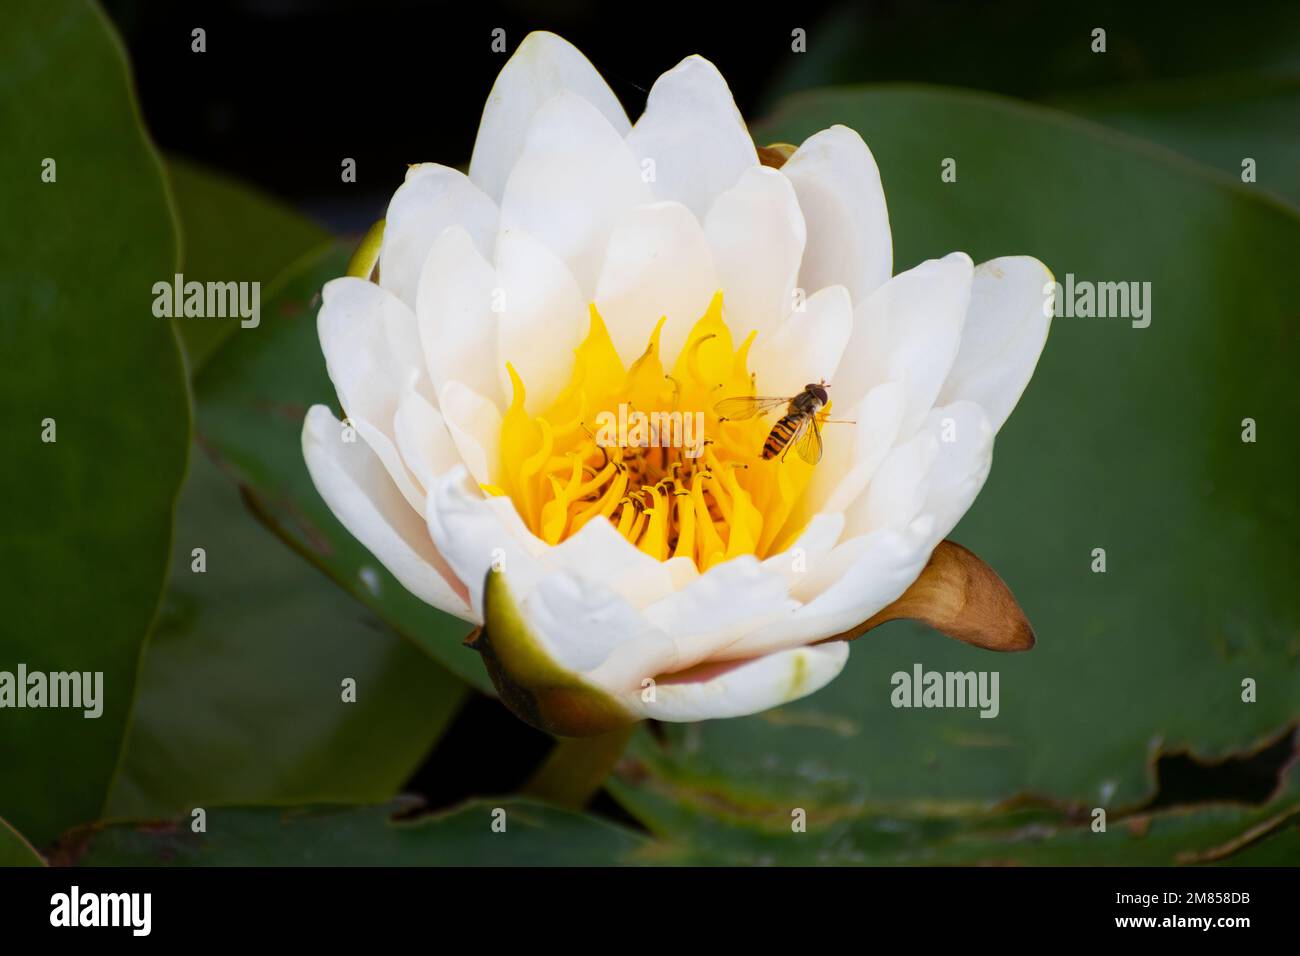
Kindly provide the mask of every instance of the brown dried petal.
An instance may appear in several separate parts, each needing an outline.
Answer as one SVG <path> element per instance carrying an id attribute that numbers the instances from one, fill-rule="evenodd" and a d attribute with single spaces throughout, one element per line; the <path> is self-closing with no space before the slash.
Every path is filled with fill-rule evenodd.
<path id="1" fill-rule="evenodd" d="M 1008 587 L 992 569 L 969 550 L 954 542 L 945 540 L 936 547 L 929 562 L 914 583 L 894 602 L 860 625 L 830 640 L 851 640 L 888 621 L 906 619 L 921 621 L 950 637 L 981 648 L 998 651 L 1025 651 L 1035 646 L 1035 635 L 1026 616 Z"/>

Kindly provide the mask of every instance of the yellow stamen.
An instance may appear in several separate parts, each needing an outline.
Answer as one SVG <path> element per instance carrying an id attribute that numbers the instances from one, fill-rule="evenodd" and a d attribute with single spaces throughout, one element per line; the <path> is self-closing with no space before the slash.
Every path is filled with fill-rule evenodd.
<path id="1" fill-rule="evenodd" d="M 596 519 L 612 520 L 620 534 L 655 559 L 689 558 L 702 570 L 744 553 L 765 557 L 775 542 L 791 541 L 800 529 L 785 526 L 813 471 L 796 453 L 764 461 L 760 455 L 773 418 L 720 422 L 714 408 L 721 399 L 754 394 L 756 385 L 748 368 L 748 354 L 755 335 L 751 331 L 737 349 L 724 316 L 721 292 L 693 328 L 668 374 L 658 351 L 664 319 L 655 326 L 645 350 L 629 368 L 623 367 L 598 310 L 591 305 L 589 334 L 577 349 L 570 381 L 541 416 L 525 412 L 525 384 L 512 366 L 506 366 L 512 386 L 511 404 L 503 417 L 500 439 L 500 474 L 483 487 L 486 494 L 509 495 L 528 528 L 551 545 L 560 542 Z M 626 435 L 609 435 L 611 423 L 634 416 L 659 425 L 638 435 L 629 423 Z"/>

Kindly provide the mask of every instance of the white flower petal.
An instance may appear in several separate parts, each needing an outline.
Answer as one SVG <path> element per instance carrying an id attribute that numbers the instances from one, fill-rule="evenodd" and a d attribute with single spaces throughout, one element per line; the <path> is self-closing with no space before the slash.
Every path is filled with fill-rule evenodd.
<path id="1" fill-rule="evenodd" d="M 780 169 L 793 184 L 808 227 L 808 242 L 799 277 L 800 285 L 811 290 L 838 283 L 847 287 L 856 304 L 889 279 L 892 271 L 892 240 L 885 198 L 874 157 L 857 132 L 839 124 L 810 136 Z"/>
<path id="2" fill-rule="evenodd" d="M 499 201 L 508 178 L 523 150 L 526 133 L 535 114 L 550 98 L 567 91 L 576 94 L 593 105 L 621 137 L 629 131 L 630 124 L 618 100 L 598 72 L 582 54 L 568 42 L 550 32 L 532 32 L 525 38 L 499 74 L 488 97 L 478 131 L 470 166 L 470 179 L 490 197 Z"/>
<path id="3" fill-rule="evenodd" d="M 683 722 L 748 715 L 798 699 L 821 689 L 839 674 L 847 660 L 849 650 L 846 642 L 833 642 L 828 644 L 796 648 L 740 662 L 704 666 L 697 673 L 683 674 L 655 684 L 653 701 L 646 701 L 640 690 L 625 697 L 626 704 L 648 718 L 677 722 Z"/>
<path id="4" fill-rule="evenodd" d="M 544 552 L 543 557 L 548 565 L 569 570 L 583 580 L 604 585 L 637 608 L 643 608 L 677 590 L 677 579 L 667 563 L 658 561 L 641 551 L 618 532 L 608 520 L 598 517 L 584 525 L 577 533 Z"/>
<path id="5" fill-rule="evenodd" d="M 605 248 L 615 223 L 632 207 L 650 202 L 654 198 L 628 145 L 596 108 L 579 96 L 563 93 L 544 104 L 534 116 L 519 161 L 507 181 L 501 203 L 502 222 L 508 227 L 520 227 L 542 241 L 567 263 L 586 299 L 593 295 Z"/>
<path id="6" fill-rule="evenodd" d="M 510 362 L 522 379 L 526 389 L 526 406 L 530 413 L 539 414 L 556 398 L 572 374 L 574 352 L 588 329 L 588 311 L 575 281 L 564 263 L 540 241 L 518 228 L 506 227 L 497 239 L 497 288 L 503 307 L 498 323 L 497 366 L 502 391 L 507 397 L 513 392 L 506 364 Z"/>
<path id="7" fill-rule="evenodd" d="M 660 317 L 667 317 L 660 338 L 660 353 L 669 368 L 697 320 L 704 314 L 718 286 L 709 244 L 698 221 L 685 206 L 675 202 L 662 202 L 633 208 L 621 218 L 610 237 L 596 289 L 595 302 L 619 354 L 628 366 L 644 352 L 652 330 Z"/>
<path id="8" fill-rule="evenodd" d="M 898 528 L 924 513 L 934 522 L 932 546 L 948 534 L 972 503 L 990 472 L 994 432 L 982 408 L 972 402 L 960 402 L 932 410 L 914 438 L 890 452 L 864 494 L 846 510 L 846 535 L 853 536 L 884 527 Z"/>
<path id="9" fill-rule="evenodd" d="M 653 189 L 656 197 L 683 202 L 698 218 L 703 218 L 718 195 L 735 184 L 745 169 L 759 165 L 756 149 L 724 79 L 712 62 L 693 54 L 659 77 L 649 92 L 645 110 L 626 139 L 644 169 L 646 160 L 653 161 L 654 176 Z"/>
<path id="10" fill-rule="evenodd" d="M 416 311 L 422 347 L 434 393 L 439 394 L 449 381 L 459 381 L 499 406 L 503 403 L 497 359 L 498 317 L 491 309 L 493 292 L 497 282 L 495 270 L 482 255 L 472 239 L 461 227 L 453 226 L 444 231 L 434 242 L 420 274 L 416 302 Z"/>
<path id="11" fill-rule="evenodd" d="M 616 696 L 642 686 L 643 680 L 695 667 L 753 629 L 788 614 L 791 608 L 783 580 L 776 574 L 762 571 L 753 556 L 722 563 L 678 590 L 641 609 L 596 576 L 570 568 L 535 579 L 536 602 L 566 609 L 550 618 L 556 623 L 547 628 L 547 642 L 557 659 L 568 661 L 592 684 Z M 583 626 L 564 623 L 589 620 L 592 616 L 621 621 L 621 632 L 587 636 L 585 648 L 573 646 Z M 511 587 L 524 596 L 528 608 L 535 591 L 517 584 L 511 574 Z M 574 589 L 585 588 L 585 596 Z"/>
<path id="12" fill-rule="evenodd" d="M 1001 428 L 1029 382 L 1046 341 L 1050 324 L 1051 295 L 1043 290 L 1054 280 L 1051 273 L 1040 261 L 1023 255 L 994 259 L 975 268 L 969 308 L 957 357 L 938 398 L 943 403 L 966 399 L 983 406 L 995 431 Z"/>
<path id="13" fill-rule="evenodd" d="M 868 492 L 846 513 L 845 541 L 808 566 L 808 576 L 792 588 L 793 597 L 807 602 L 790 616 L 725 648 L 717 657 L 722 659 L 777 650 L 836 635 L 856 626 L 898 598 L 919 575 L 935 545 L 947 535 L 976 497 L 989 471 L 993 430 L 981 408 L 973 403 L 961 402 L 931 411 L 919 434 L 890 453 Z M 937 436 L 952 435 L 951 442 Z"/>
<path id="14" fill-rule="evenodd" d="M 827 439 L 823 458 L 805 493 L 805 498 L 816 511 L 842 512 L 857 499 L 897 440 L 905 409 L 906 391 L 900 383 L 886 381 L 872 389 L 849 414 L 856 425 L 843 427 L 852 429 L 851 442 L 840 441 L 840 431 Z"/>
<path id="15" fill-rule="evenodd" d="M 414 509 L 423 508 L 423 494 L 397 450 L 393 425 L 402 390 L 414 386 L 427 396 L 429 387 L 422 371 L 414 314 L 398 297 L 374 284 L 358 278 L 344 277 L 327 282 L 322 291 L 322 303 L 316 323 L 329 377 L 334 385 L 344 412 L 364 441 L 374 450 Z"/>
<path id="16" fill-rule="evenodd" d="M 802 311 L 795 310 L 770 335 L 758 340 L 751 352 L 756 388 L 759 394 L 777 396 L 798 394 L 808 383 L 833 382 L 854 325 L 853 307 L 847 290 L 842 286 L 832 286 L 818 291 L 804 301 Z M 830 394 L 832 401 L 836 398 L 833 389 Z"/>
<path id="17" fill-rule="evenodd" d="M 350 420 L 357 434 L 380 460 L 411 508 L 418 513 L 424 506 L 425 494 L 419 482 L 399 451 L 391 425 L 386 429 L 382 429 L 364 419 L 356 418 Z"/>
<path id="18" fill-rule="evenodd" d="M 548 547 L 527 529 L 509 497 L 484 496 L 464 466 L 458 466 L 435 482 L 428 495 L 427 514 L 428 535 L 455 575 L 467 588 L 472 619 L 481 624 L 484 581 L 488 570 L 495 567 L 508 573 L 513 588 L 521 595 L 534 587 L 546 571 L 538 557 Z"/>
<path id="19" fill-rule="evenodd" d="M 312 480 L 320 495 L 344 527 L 384 565 L 404 587 L 426 603 L 466 620 L 472 617 L 459 580 L 435 548 L 418 513 L 410 508 L 373 452 L 365 444 L 343 441 L 341 425 L 324 405 L 312 406 L 305 420 L 302 440 L 304 457 Z"/>
<path id="20" fill-rule="evenodd" d="M 443 230 L 450 226 L 460 226 L 482 254 L 489 254 L 498 225 L 497 205 L 458 170 L 428 162 L 408 169 L 405 181 L 394 194 L 388 206 L 379 261 L 379 282 L 414 309 L 419 278 L 430 249 Z"/>
<path id="21" fill-rule="evenodd" d="M 933 409 L 923 429 L 939 436 L 939 454 L 931 466 L 923 511 L 936 519 L 933 537 L 935 543 L 947 536 L 971 505 L 982 488 L 990 471 L 995 430 L 984 409 L 974 402 L 962 401 Z"/>
<path id="22" fill-rule="evenodd" d="M 895 448 L 884 458 L 864 493 L 846 511 L 846 535 L 854 536 L 883 528 L 901 528 L 913 522 L 922 512 L 929 489 L 928 484 L 934 463 L 939 457 L 939 439 L 934 433 L 924 429 L 907 441 Z"/>
<path id="23" fill-rule="evenodd" d="M 723 652 L 730 645 L 750 633 L 788 616 L 794 604 L 788 598 L 786 582 L 779 573 L 764 569 L 753 556 L 745 556 L 719 564 L 680 589 L 644 608 L 641 613 L 652 631 L 666 636 L 652 641 L 618 647 L 589 677 L 595 682 L 615 693 L 625 687 L 638 687 L 643 679 L 689 669 Z"/>
<path id="24" fill-rule="evenodd" d="M 898 598 L 917 577 L 929 559 L 934 520 L 926 514 L 904 529 L 885 528 L 849 539 L 808 565 L 808 572 L 794 590 L 794 596 L 806 602 L 781 620 L 774 622 L 727 647 L 718 658 L 737 658 L 778 651 L 835 636 L 855 627 Z"/>
<path id="25" fill-rule="evenodd" d="M 375 422 L 390 423 L 402 388 L 422 375 L 422 367 L 414 314 L 401 300 L 374 284 L 358 278 L 344 277 L 328 281 L 322 289 L 322 303 L 317 319 L 317 328 L 329 375 L 346 410 Z"/>
<path id="26" fill-rule="evenodd" d="M 747 169 L 735 186 L 723 193 L 709 210 L 703 226 L 713 252 L 715 266 L 724 297 L 726 319 L 737 340 L 743 339 L 751 329 L 762 335 L 776 329 L 794 305 L 793 296 L 806 237 L 804 220 L 791 182 L 777 170 L 761 166 Z"/>
<path id="27" fill-rule="evenodd" d="M 784 531 L 774 540 L 784 548 L 791 535 L 825 513 L 840 514 L 857 501 L 898 438 L 906 397 L 905 389 L 900 383 L 887 382 L 875 387 L 854 406 L 847 410 L 847 416 L 854 424 L 828 424 L 823 430 L 824 449 L 823 456 L 803 494 L 791 510 Z M 842 409 L 836 407 L 837 418 Z"/>
<path id="28" fill-rule="evenodd" d="M 497 480 L 499 469 L 499 440 L 502 418 L 501 414 L 494 404 L 462 383 L 453 381 L 444 388 L 440 396 L 440 409 L 455 446 L 474 479 L 481 484 L 490 484 Z"/>
<path id="29" fill-rule="evenodd" d="M 798 537 L 787 547 L 762 561 L 763 570 L 780 574 L 792 590 L 802 582 L 809 567 L 815 566 L 837 543 L 844 529 L 845 519 L 841 513 L 819 513 L 806 523 Z"/>
<path id="30" fill-rule="evenodd" d="M 642 686 L 642 682 L 667 670 L 698 662 L 699 656 L 693 649 L 655 626 L 641 610 L 595 575 L 567 565 L 538 575 L 529 572 L 530 580 L 521 583 L 515 573 L 506 572 L 529 634 L 556 665 L 578 674 L 589 684 L 619 699 Z M 557 549 L 550 549 L 543 558 L 550 565 Z"/>
<path id="31" fill-rule="evenodd" d="M 614 695 L 620 695 L 640 685 L 639 669 L 631 668 L 623 680 L 611 686 L 601 667 L 616 653 L 646 656 L 655 645 L 669 641 L 667 636 L 651 627 L 642 614 L 613 590 L 584 578 L 569 569 L 547 573 L 520 601 L 521 612 L 531 635 L 538 639 L 556 664 L 583 676 L 593 685 Z"/>
<path id="32" fill-rule="evenodd" d="M 397 447 L 404 461 L 426 493 L 436 478 L 462 462 L 460 454 L 440 411 L 411 385 L 402 394 L 394 420 L 394 428 Z"/>
<path id="33" fill-rule="evenodd" d="M 718 564 L 683 588 L 644 609 L 651 624 L 689 644 L 689 656 L 702 660 L 721 647 L 787 610 L 789 606 L 787 587 L 782 575 L 764 570 L 758 560 L 749 554 Z M 677 662 L 673 669 L 692 665 L 695 661 Z"/>
<path id="34" fill-rule="evenodd" d="M 846 348 L 834 394 L 852 404 L 875 385 L 889 381 L 901 382 L 907 390 L 908 399 L 900 434 L 910 436 L 933 406 L 956 356 L 969 300 L 973 268 L 970 258 L 963 253 L 953 253 L 941 259 L 927 261 L 891 279 L 855 307 L 855 330 Z"/>

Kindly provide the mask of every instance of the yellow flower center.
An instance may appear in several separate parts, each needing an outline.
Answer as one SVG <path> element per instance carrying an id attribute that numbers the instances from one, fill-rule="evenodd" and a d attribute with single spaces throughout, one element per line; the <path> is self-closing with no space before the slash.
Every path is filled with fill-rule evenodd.
<path id="1" fill-rule="evenodd" d="M 626 370 L 594 305 L 590 307 L 590 331 L 577 350 L 571 380 L 544 414 L 534 417 L 525 411 L 525 382 L 507 365 L 513 388 L 512 402 L 503 419 L 500 440 L 500 474 L 496 484 L 483 486 L 486 493 L 509 496 L 530 530 L 551 545 L 559 543 L 599 516 L 609 519 L 626 539 L 657 560 L 686 556 L 704 571 L 720 561 L 750 553 L 763 557 L 790 541 L 799 528 L 786 528 L 794 506 L 811 477 L 812 467 L 794 453 L 764 460 L 761 453 L 773 420 L 720 421 L 714 406 L 723 399 L 754 394 L 754 382 L 747 365 L 753 332 L 735 349 L 718 293 L 692 330 L 670 374 L 665 372 L 659 353 L 660 320 L 643 354 Z"/>

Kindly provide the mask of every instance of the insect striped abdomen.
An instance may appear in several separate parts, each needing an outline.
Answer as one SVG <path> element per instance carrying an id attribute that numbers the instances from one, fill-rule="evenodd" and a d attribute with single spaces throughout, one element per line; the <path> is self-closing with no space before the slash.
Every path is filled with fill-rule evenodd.
<path id="1" fill-rule="evenodd" d="M 787 414 L 777 421 L 766 439 L 762 453 L 762 458 L 767 461 L 780 454 L 795 433 L 800 422 L 804 416 L 800 413 Z"/>

